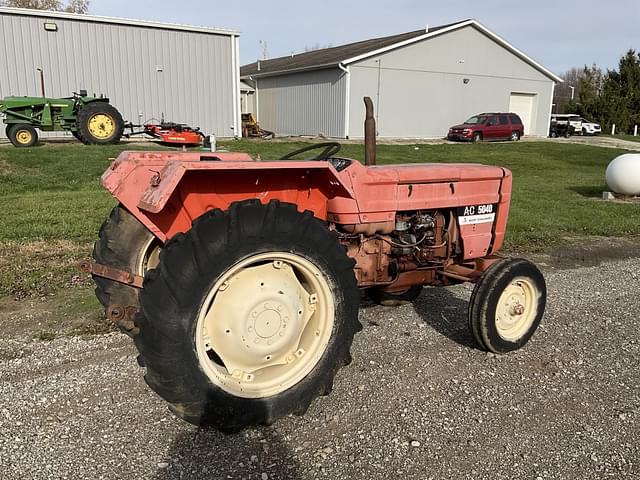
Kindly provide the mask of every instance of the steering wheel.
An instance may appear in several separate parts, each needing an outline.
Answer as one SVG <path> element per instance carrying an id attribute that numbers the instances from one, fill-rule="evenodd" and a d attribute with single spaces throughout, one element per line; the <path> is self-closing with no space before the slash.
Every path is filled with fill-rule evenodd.
<path id="1" fill-rule="evenodd" d="M 322 149 L 322 151 L 317 155 L 304 160 L 325 160 L 332 157 L 341 150 L 341 144 L 334 142 L 325 142 L 323 143 L 312 144 L 291 152 L 281 157 L 280 160 L 288 160 L 302 153 L 313 150 Z"/>

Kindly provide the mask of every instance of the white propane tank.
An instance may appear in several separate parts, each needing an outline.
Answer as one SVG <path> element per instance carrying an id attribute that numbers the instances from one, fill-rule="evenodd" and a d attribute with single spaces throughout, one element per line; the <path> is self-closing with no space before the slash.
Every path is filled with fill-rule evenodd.
<path id="1" fill-rule="evenodd" d="M 630 196 L 640 196 L 640 154 L 623 154 L 611 161 L 607 168 L 605 176 L 607 184 L 612 191 L 619 194 Z"/>

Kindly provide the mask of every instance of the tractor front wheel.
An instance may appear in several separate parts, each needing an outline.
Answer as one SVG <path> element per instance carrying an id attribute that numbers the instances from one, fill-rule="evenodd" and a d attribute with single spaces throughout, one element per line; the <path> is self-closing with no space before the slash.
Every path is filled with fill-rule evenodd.
<path id="1" fill-rule="evenodd" d="M 197 219 L 188 233 L 176 235 L 161 252 L 159 267 L 147 274 L 141 297 L 141 313 L 135 318 L 141 332 L 134 339 L 147 370 L 145 380 L 150 387 L 168 402 L 174 414 L 193 424 L 210 425 L 227 432 L 237 431 L 249 425 L 268 424 L 288 414 L 303 414 L 315 397 L 330 393 L 337 370 L 350 362 L 350 347 L 355 333 L 361 328 L 358 318 L 359 293 L 353 271 L 353 262 L 332 232 L 309 212 L 299 213 L 294 205 L 273 201 L 265 206 L 255 199 L 232 204 L 228 211 L 213 210 Z"/>
<path id="2" fill-rule="evenodd" d="M 116 108 L 105 102 L 93 102 L 85 105 L 80 108 L 77 114 L 76 126 L 77 128 L 77 138 L 86 145 L 114 144 L 118 143 L 122 136 L 124 129 L 124 122 L 121 115 Z"/>
<path id="3" fill-rule="evenodd" d="M 15 124 L 8 127 L 6 131 L 8 137 L 10 141 L 15 147 L 26 148 L 34 146 L 38 141 L 38 134 L 36 129 L 31 124 Z"/>
<path id="4" fill-rule="evenodd" d="M 489 267 L 476 284 L 469 303 L 468 314 L 470 328 L 479 345 L 494 353 L 506 353 L 523 347 L 530 339 L 540 324 L 546 306 L 546 284 L 543 276 L 537 267 L 526 259 L 505 259 Z"/>
<path id="5" fill-rule="evenodd" d="M 123 206 L 116 206 L 101 227 L 98 241 L 94 244 L 93 258 L 98 263 L 143 276 L 147 271 L 156 267 L 159 261 L 159 255 L 162 245 L 156 237 L 128 211 Z M 130 311 L 139 309 L 139 289 L 132 286 L 102 277 L 94 276 L 96 287 L 95 292 L 98 299 L 105 308 L 121 308 L 121 317 L 116 323 L 120 330 L 130 336 L 134 336 L 138 330 L 133 321 Z"/>

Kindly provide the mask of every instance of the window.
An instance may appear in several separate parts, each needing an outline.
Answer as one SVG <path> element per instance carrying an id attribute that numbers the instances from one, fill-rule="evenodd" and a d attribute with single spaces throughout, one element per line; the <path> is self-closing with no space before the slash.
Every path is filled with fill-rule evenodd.
<path id="1" fill-rule="evenodd" d="M 464 124 L 473 125 L 480 124 L 484 124 L 486 120 L 486 116 L 473 116 L 465 121 Z"/>
<path id="2" fill-rule="evenodd" d="M 522 122 L 518 115 L 512 114 L 510 116 L 511 123 L 514 124 L 521 124 Z"/>
<path id="3" fill-rule="evenodd" d="M 499 121 L 500 125 L 508 125 L 509 123 L 508 119 L 506 115 L 500 115 L 499 117 Z"/>
<path id="4" fill-rule="evenodd" d="M 489 116 L 491 117 L 487 117 L 487 125 L 497 125 L 497 117 L 495 116 Z"/>

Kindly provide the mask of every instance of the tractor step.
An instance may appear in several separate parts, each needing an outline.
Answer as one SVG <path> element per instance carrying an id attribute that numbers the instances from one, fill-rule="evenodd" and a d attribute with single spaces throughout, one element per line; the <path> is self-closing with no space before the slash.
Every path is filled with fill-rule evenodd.
<path id="1" fill-rule="evenodd" d="M 144 277 L 132 273 L 127 271 L 118 269 L 111 266 L 85 261 L 80 264 L 80 269 L 95 276 L 101 277 L 137 288 L 142 288 Z"/>

